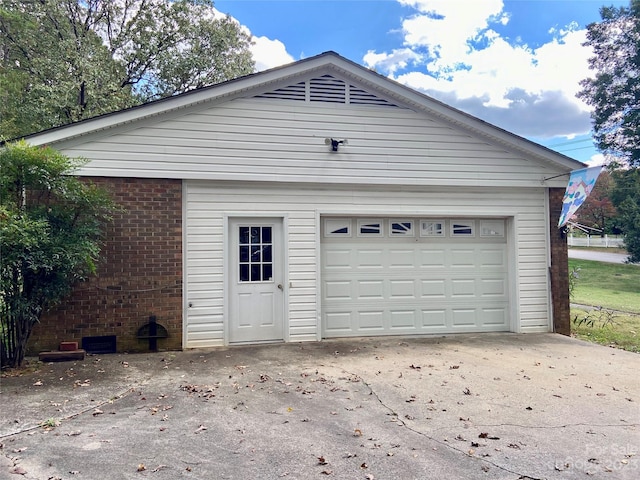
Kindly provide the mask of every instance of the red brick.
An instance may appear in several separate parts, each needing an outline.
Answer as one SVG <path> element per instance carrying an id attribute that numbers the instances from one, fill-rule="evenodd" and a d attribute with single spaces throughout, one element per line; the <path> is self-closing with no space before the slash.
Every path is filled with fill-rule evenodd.
<path id="1" fill-rule="evenodd" d="M 552 306 L 554 329 L 555 332 L 565 335 L 570 335 L 571 331 L 570 320 L 570 310 L 568 264 L 568 251 L 566 235 L 557 226 L 562 208 L 562 201 L 565 189 L 563 188 L 550 188 L 549 193 L 550 233 L 551 267 L 550 269 L 551 283 Z"/>
<path id="2" fill-rule="evenodd" d="M 182 184 L 180 180 L 109 178 L 93 178 L 89 180 L 111 192 L 112 199 L 124 209 L 122 213 L 116 213 L 106 232 L 106 242 L 102 252 L 103 261 L 99 262 L 97 276 L 79 284 L 71 295 L 58 307 L 42 317 L 41 321 L 34 329 L 29 344 L 29 353 L 57 349 L 61 341 L 81 342 L 83 336 L 116 335 L 118 351 L 146 351 L 149 344 L 136 339 L 137 328 L 148 322 L 149 315 L 156 315 L 157 321 L 171 332 L 170 338 L 159 340 L 158 345 L 160 349 L 180 349 L 182 345 Z"/>

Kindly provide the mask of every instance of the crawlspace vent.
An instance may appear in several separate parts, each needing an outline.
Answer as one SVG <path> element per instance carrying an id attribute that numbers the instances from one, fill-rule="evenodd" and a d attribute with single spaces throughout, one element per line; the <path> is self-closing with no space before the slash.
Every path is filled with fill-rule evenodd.
<path id="1" fill-rule="evenodd" d="M 285 87 L 256 95 L 256 98 L 262 98 L 299 101 L 361 105 L 369 105 L 393 107 L 399 106 L 359 87 L 349 84 L 342 80 L 329 75 L 325 75 L 320 77 L 314 78 Z"/>

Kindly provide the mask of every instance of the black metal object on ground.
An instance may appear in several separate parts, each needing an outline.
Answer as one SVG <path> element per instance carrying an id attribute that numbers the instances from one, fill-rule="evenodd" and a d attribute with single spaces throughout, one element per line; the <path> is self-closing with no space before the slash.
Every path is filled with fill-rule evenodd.
<path id="1" fill-rule="evenodd" d="M 168 338 L 168 332 L 166 328 L 162 325 L 157 323 L 156 316 L 153 315 L 149 317 L 149 322 L 138 329 L 137 336 L 138 339 L 148 339 L 149 345 L 149 351 L 153 352 L 157 351 L 157 340 L 163 338 Z"/>
<path id="2" fill-rule="evenodd" d="M 82 338 L 82 347 L 87 353 L 94 354 L 99 354 L 116 353 L 116 335 L 106 335 L 104 336 L 90 336 Z"/>

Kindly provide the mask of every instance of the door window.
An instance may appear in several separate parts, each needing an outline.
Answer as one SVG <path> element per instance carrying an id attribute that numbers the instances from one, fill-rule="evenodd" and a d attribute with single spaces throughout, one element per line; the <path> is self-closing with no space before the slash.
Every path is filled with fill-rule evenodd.
<path id="1" fill-rule="evenodd" d="M 239 282 L 272 282 L 273 272 L 273 231 L 271 226 L 238 226 L 239 242 L 238 246 L 239 250 Z"/>

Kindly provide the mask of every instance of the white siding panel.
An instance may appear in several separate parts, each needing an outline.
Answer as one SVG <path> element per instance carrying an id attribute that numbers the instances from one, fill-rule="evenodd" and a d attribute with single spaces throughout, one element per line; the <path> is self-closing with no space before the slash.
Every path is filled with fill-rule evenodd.
<path id="1" fill-rule="evenodd" d="M 272 185 L 253 183 L 186 181 L 184 190 L 186 206 L 185 233 L 186 301 L 194 304 L 187 311 L 184 344 L 187 348 L 220 345 L 225 343 L 225 250 L 223 228 L 225 216 L 278 216 L 286 218 L 285 227 L 287 266 L 286 278 L 288 305 L 286 309 L 287 341 L 317 340 L 320 331 L 319 272 L 319 226 L 316 221 L 323 215 L 359 216 L 363 215 L 435 218 L 440 216 L 465 218 L 482 216 L 511 218 L 514 231 L 508 242 L 509 262 L 514 273 L 509 275 L 511 284 L 504 289 L 516 297 L 511 300 L 512 310 L 507 321 L 514 331 L 533 332 L 550 330 L 548 272 L 545 230 L 546 214 L 544 210 L 546 189 L 490 188 L 475 188 L 471 190 L 438 188 L 404 189 L 311 185 L 306 188 L 284 184 Z M 399 309 L 394 312 L 393 326 L 401 329 L 410 324 L 423 325 L 425 332 L 430 325 L 438 332 L 446 312 L 441 307 L 423 310 L 420 315 Z M 436 298 L 442 294 L 442 285 L 433 282 L 420 285 L 419 295 Z M 380 312 L 371 311 L 366 317 L 358 320 L 363 327 L 376 331 L 380 321 Z M 406 279 L 397 277 L 391 287 L 395 296 L 409 295 Z M 486 296 L 499 295 L 504 287 L 497 281 L 479 287 Z M 464 308 L 451 313 L 462 327 L 470 316 Z M 399 248 L 391 257 L 399 265 L 408 261 Z M 362 296 L 375 295 L 375 285 L 362 285 Z M 336 268 L 352 259 L 337 256 L 333 259 Z M 332 318 L 333 325 L 350 323 L 350 318 Z M 460 295 L 465 295 L 465 285 L 458 285 Z M 496 312 L 485 312 L 490 316 Z"/>
<path id="2" fill-rule="evenodd" d="M 58 146 L 66 155 L 86 157 L 91 162 L 80 172 L 86 175 L 253 181 L 283 181 L 311 183 L 424 185 L 507 186 L 539 187 L 543 178 L 563 173 L 508 151 L 504 146 L 490 144 L 412 110 L 369 106 L 332 105 L 260 99 L 238 99 L 201 111 L 186 110 L 182 117 L 142 122 L 141 126 L 124 131 L 95 134 Z M 331 152 L 324 141 L 328 137 L 348 139 L 348 145 L 341 145 L 338 152 Z"/>

